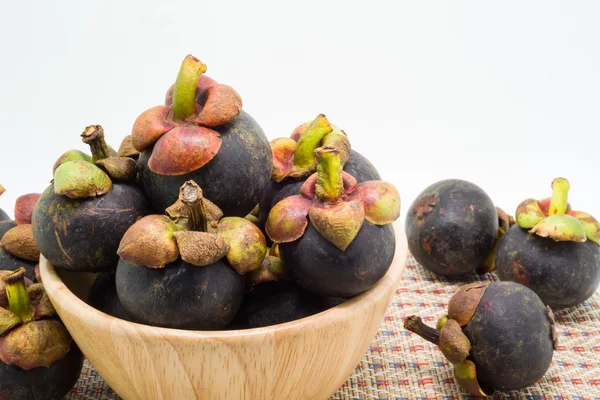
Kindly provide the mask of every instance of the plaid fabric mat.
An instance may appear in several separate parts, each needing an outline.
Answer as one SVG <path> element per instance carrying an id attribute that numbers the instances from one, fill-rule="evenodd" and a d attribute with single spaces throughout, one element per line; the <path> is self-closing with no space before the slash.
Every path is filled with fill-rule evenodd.
<path id="1" fill-rule="evenodd" d="M 404 330 L 402 326 L 404 317 L 414 314 L 422 316 L 427 323 L 434 325 L 438 318 L 444 314 L 448 301 L 460 283 L 447 281 L 426 271 L 409 255 L 407 268 L 400 286 L 376 337 L 355 372 L 335 394 L 331 400 L 437 400 L 476 399 L 476 397 L 464 394 L 454 382 L 452 367 L 445 359 L 437 347 Z M 600 400 L 600 290 L 591 299 L 575 308 L 556 313 L 561 346 L 554 356 L 551 367 L 542 380 L 535 386 L 523 391 L 503 394 L 497 392 L 493 399 L 564 400 L 568 399 L 587 400 Z M 77 400 L 100 399 L 119 399 L 86 361 L 83 373 L 77 385 L 67 399 Z M 479 277 L 473 276 L 472 280 L 497 280 L 493 273 Z"/>

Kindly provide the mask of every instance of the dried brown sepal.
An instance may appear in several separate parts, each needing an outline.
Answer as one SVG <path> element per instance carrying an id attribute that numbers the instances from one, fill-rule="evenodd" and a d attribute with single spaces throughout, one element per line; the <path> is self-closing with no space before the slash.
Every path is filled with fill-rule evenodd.
<path id="1" fill-rule="evenodd" d="M 228 261 L 232 268 L 242 275 L 259 268 L 264 260 L 267 251 L 266 240 L 260 229 L 254 224 L 244 218 L 236 217 L 226 217 L 221 220 L 218 225 L 218 233 L 222 237 L 229 243 L 229 250 L 226 256 Z"/>
<path id="2" fill-rule="evenodd" d="M 134 147 L 133 143 L 133 139 L 132 135 L 126 135 L 122 141 L 117 153 L 117 156 L 122 157 L 127 157 L 136 158 L 139 156 L 140 152 Z"/>
<path id="3" fill-rule="evenodd" d="M 190 229 L 189 214 L 189 207 L 179 198 L 175 203 L 166 209 L 166 214 L 179 225 L 184 226 Z M 207 232 L 212 233 L 216 233 L 217 229 L 216 225 L 223 216 L 222 210 L 215 204 L 203 197 L 202 199 L 205 215 L 204 215 L 208 223 Z"/>
<path id="4" fill-rule="evenodd" d="M 160 137 L 172 129 L 176 125 L 172 119 L 172 106 L 157 106 L 147 110 L 139 116 L 134 123 L 132 130 L 132 144 L 137 151 L 141 152 L 153 146 Z"/>
<path id="5" fill-rule="evenodd" d="M 31 261 L 36 261 L 39 259 L 40 253 L 33 237 L 32 224 L 24 224 L 22 225 L 18 225 L 5 233 L 0 242 L 1 247 L 14 256 L 20 258 Z"/>
<path id="6" fill-rule="evenodd" d="M 184 262 L 200 267 L 210 265 L 214 263 L 225 256 L 229 248 L 228 242 L 216 234 L 197 231 L 181 231 L 173 233 L 179 249 L 179 252 Z"/>
<path id="7" fill-rule="evenodd" d="M 299 238 L 303 235 L 308 223 L 307 217 L 313 201 L 299 195 L 294 195 L 285 198 L 276 204 L 270 211 L 265 227 L 266 232 L 274 243 L 282 243 L 291 242 Z"/>
<path id="8" fill-rule="evenodd" d="M 297 145 L 296 141 L 289 138 L 279 138 L 271 141 L 270 143 L 273 161 L 271 179 L 276 182 L 279 182 L 286 178 L 290 173 L 293 167 L 294 153 Z"/>
<path id="9" fill-rule="evenodd" d="M 216 84 L 207 88 L 204 105 L 198 114 L 194 117 L 194 123 L 208 127 L 215 127 L 227 123 L 241 113 L 242 109 L 242 100 L 239 94 L 230 86 L 222 84 Z"/>
<path id="10" fill-rule="evenodd" d="M 137 164 L 135 160 L 131 158 L 127 157 L 109 157 L 109 158 L 98 160 L 95 164 L 103 168 L 112 179 L 120 181 L 130 181 L 135 179 L 136 173 Z"/>
<path id="11" fill-rule="evenodd" d="M 222 142 L 217 132 L 209 128 L 199 126 L 187 125 L 182 125 L 174 128 L 159 138 L 155 144 L 148 162 L 149 169 L 158 174 L 172 176 L 182 175 L 197 170 L 213 159 L 218 152 Z"/>
<path id="12" fill-rule="evenodd" d="M 21 318 L 7 309 L 0 307 L 0 336 L 1 336 L 15 327 L 21 324 L 22 322 Z"/>
<path id="13" fill-rule="evenodd" d="M 465 360 L 470 353 L 471 347 L 469 340 L 463 332 L 461 326 L 454 319 L 448 319 L 440 330 L 440 341 L 439 345 L 440 349 L 444 355 L 451 363 L 456 364 Z"/>
<path id="14" fill-rule="evenodd" d="M 356 190 L 352 193 L 352 197 L 361 201 L 364 207 L 365 213 L 365 219 L 371 223 L 377 225 L 386 225 L 398 219 L 400 215 L 400 196 L 395 186 L 389 183 L 381 181 L 367 181 L 357 185 Z"/>
<path id="15" fill-rule="evenodd" d="M 139 220 L 128 229 L 121 240 L 117 253 L 123 260 L 133 265 L 154 268 L 161 268 L 168 264 L 177 260 L 179 256 L 179 250 L 173 234 L 183 228 L 170 220 L 167 216 L 161 215 L 148 215 Z"/>
<path id="16" fill-rule="evenodd" d="M 56 316 L 56 311 L 45 291 L 44 287 L 41 283 L 37 283 L 28 287 L 27 290 L 29 297 L 30 301 L 30 305 L 34 311 L 33 320 L 38 320 L 44 318 L 48 318 Z"/>
<path id="17" fill-rule="evenodd" d="M 65 357 L 69 351 L 72 339 L 65 327 L 58 320 L 44 319 L 46 320 L 33 321 L 25 324 L 13 329 L 5 335 L 0 338 L 0 360 L 6 364 L 11 365 L 15 365 L 27 371 L 34 368 L 43 367 L 49 368 L 57 361 Z"/>
<path id="18" fill-rule="evenodd" d="M 0 270 L 0 307 L 4 308 L 8 308 L 8 301 L 6 291 L 6 287 L 5 278 L 11 275 L 15 271 Z M 24 280 L 25 287 L 27 288 L 33 284 L 31 280 L 25 277 Z"/>
<path id="19" fill-rule="evenodd" d="M 38 199 L 39 199 L 40 195 L 39 193 L 32 193 L 24 195 L 17 198 L 14 209 L 15 221 L 17 225 L 26 224 L 31 224 L 31 220 L 34 208 Z"/>
<path id="20" fill-rule="evenodd" d="M 248 273 L 247 278 L 247 284 L 251 286 L 261 283 L 289 279 L 285 272 L 282 261 L 277 257 L 269 255 L 264 258 L 264 259 L 259 268 Z"/>
<path id="21" fill-rule="evenodd" d="M 550 323 L 551 329 L 551 335 L 553 344 L 553 348 L 554 350 L 558 350 L 559 342 L 559 337 L 558 333 L 556 329 L 557 324 L 552 309 L 547 304 L 546 309 L 546 314 Z"/>
<path id="22" fill-rule="evenodd" d="M 343 251 L 350 245 L 362 227 L 365 217 L 364 207 L 360 201 L 356 200 L 348 200 L 333 204 L 314 203 L 309 211 L 310 222 L 319 233 L 323 237 L 339 249 Z"/>
<path id="23" fill-rule="evenodd" d="M 448 310 L 448 317 L 454 320 L 462 327 L 468 324 L 472 318 L 483 295 L 489 284 L 489 282 L 476 282 L 461 286 L 449 301 Z"/>
<path id="24" fill-rule="evenodd" d="M 481 388 L 477 380 L 476 371 L 476 366 L 471 360 L 465 360 L 460 363 L 455 365 L 454 371 L 456 380 L 458 384 L 462 387 L 469 393 L 476 396 L 481 396 L 486 397 L 491 396 L 494 392 L 487 393 Z"/>

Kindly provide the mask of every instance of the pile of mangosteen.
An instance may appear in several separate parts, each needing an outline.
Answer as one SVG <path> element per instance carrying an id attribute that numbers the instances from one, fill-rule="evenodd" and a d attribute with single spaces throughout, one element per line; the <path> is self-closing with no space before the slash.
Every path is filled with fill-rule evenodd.
<path id="1" fill-rule="evenodd" d="M 596 219 L 583 211 L 573 211 L 567 200 L 570 184 L 565 178 L 557 178 L 552 182 L 553 196 L 542 200 L 527 199 L 518 206 L 514 218 L 495 206 L 489 196 L 477 185 L 463 180 L 444 180 L 427 187 L 407 210 L 406 229 L 410 251 L 418 262 L 426 269 L 449 281 L 473 280 L 475 274 L 490 274 L 486 277 L 493 282 L 478 282 L 461 286 L 450 300 L 447 315 L 439 321 L 435 329 L 424 325 L 418 315 L 405 318 L 405 328 L 436 344 L 453 365 L 457 382 L 472 395 L 491 396 L 495 390 L 516 390 L 532 385 L 542 377 L 551 363 L 553 351 L 557 346 L 553 309 L 559 309 L 577 306 L 592 296 L 600 284 L 600 225 Z"/>

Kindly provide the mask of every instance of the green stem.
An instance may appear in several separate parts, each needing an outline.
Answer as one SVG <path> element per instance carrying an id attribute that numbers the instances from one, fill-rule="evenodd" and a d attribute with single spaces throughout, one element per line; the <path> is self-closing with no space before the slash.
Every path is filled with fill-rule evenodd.
<path id="1" fill-rule="evenodd" d="M 415 333 L 423 338 L 428 341 L 434 344 L 439 346 L 440 338 L 440 331 L 429 326 L 423 323 L 420 317 L 416 316 L 410 316 L 405 320 L 404 324 L 404 328 L 410 331 Z"/>
<path id="2" fill-rule="evenodd" d="M 336 203 L 344 193 L 342 173 L 342 167 L 339 155 L 339 150 L 329 147 L 320 147 L 314 152 L 318 161 L 317 170 L 317 179 L 315 191 L 318 199 L 323 202 L 328 203 Z"/>
<path id="3" fill-rule="evenodd" d="M 105 140 L 103 128 L 99 125 L 93 125 L 85 128 L 84 132 L 81 135 L 83 143 L 89 144 L 92 155 L 92 162 L 95 164 L 97 161 L 108 158 L 114 155 L 114 151 L 108 146 Z"/>
<path id="4" fill-rule="evenodd" d="M 6 286 L 6 292 L 10 311 L 21 318 L 23 322 L 27 322 L 31 321 L 34 313 L 30 304 L 29 295 L 25 286 L 24 278 L 25 276 L 25 269 L 22 267 L 5 278 Z"/>
<path id="5" fill-rule="evenodd" d="M 325 136 L 333 131 L 333 128 L 327 119 L 324 114 L 320 114 L 312 121 L 300 138 L 294 153 L 294 165 L 299 168 L 308 169 L 313 168 L 315 160 L 314 151 L 321 146 L 321 142 Z"/>
<path id="6" fill-rule="evenodd" d="M 178 121 L 182 121 L 188 118 L 196 112 L 196 104 L 195 99 L 197 83 L 201 75 L 206 72 L 207 67 L 199 60 L 191 55 L 187 55 L 182 63 L 174 86 L 173 95 L 173 111 L 174 119 Z"/>
<path id="7" fill-rule="evenodd" d="M 187 181 L 181 186 L 179 198 L 184 204 L 188 206 L 189 214 L 190 230 L 195 231 L 207 232 L 208 228 L 208 221 L 206 217 L 206 211 L 203 199 L 203 194 L 201 188 L 193 181 Z"/>
<path id="8" fill-rule="evenodd" d="M 564 178 L 557 178 L 553 180 L 552 185 L 553 193 L 551 201 L 548 212 L 549 217 L 550 216 L 558 214 L 565 214 L 567 210 L 568 204 L 568 192 L 570 188 L 569 182 Z"/>

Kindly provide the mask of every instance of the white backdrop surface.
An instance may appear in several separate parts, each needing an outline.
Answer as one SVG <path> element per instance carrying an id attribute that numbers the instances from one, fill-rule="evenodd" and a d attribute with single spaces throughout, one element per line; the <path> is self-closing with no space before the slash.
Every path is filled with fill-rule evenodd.
<path id="1" fill-rule="evenodd" d="M 289 135 L 295 126 L 322 113 L 348 133 L 354 148 L 372 160 L 385 179 L 397 185 L 403 198 L 403 219 L 409 204 L 427 185 L 445 178 L 462 178 L 478 184 L 501 206 L 511 213 L 523 198 L 550 196 L 550 180 L 559 175 L 571 180 L 571 204 L 600 218 L 598 135 L 600 128 L 600 31 L 598 2 L 516 1 L 490 2 L 468 1 L 411 2 L 407 1 L 239 1 L 0 1 L 0 181 L 8 190 L 0 200 L 0 207 L 11 213 L 15 198 L 22 193 L 41 192 L 51 179 L 51 165 L 62 152 L 71 148 L 86 149 L 78 136 L 86 125 L 101 123 L 112 146 L 117 146 L 142 111 L 163 101 L 165 91 L 174 80 L 182 58 L 190 52 L 208 64 L 208 75 L 235 88 L 242 95 L 245 109 L 257 119 L 270 139 Z"/>

